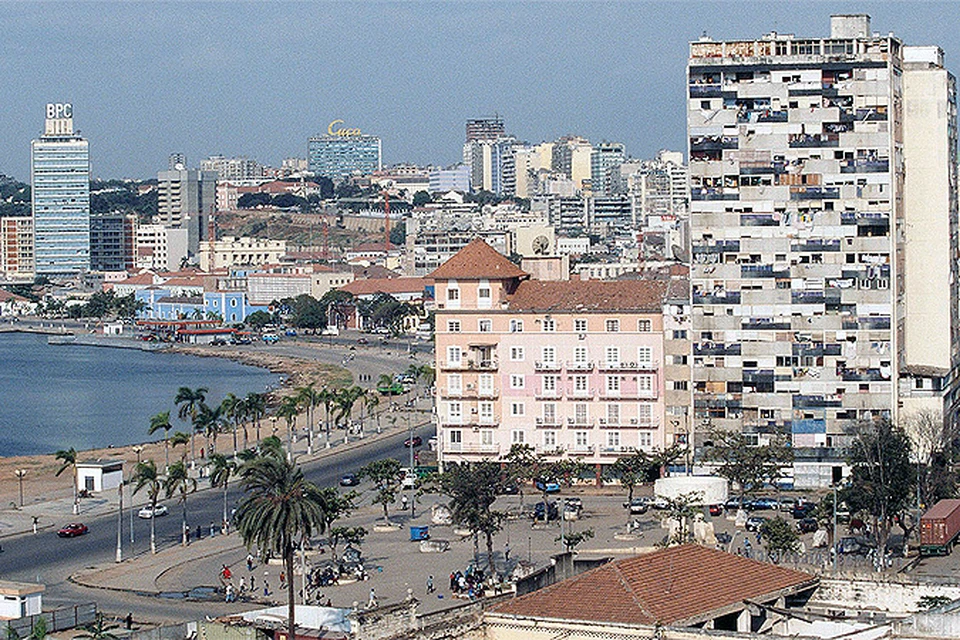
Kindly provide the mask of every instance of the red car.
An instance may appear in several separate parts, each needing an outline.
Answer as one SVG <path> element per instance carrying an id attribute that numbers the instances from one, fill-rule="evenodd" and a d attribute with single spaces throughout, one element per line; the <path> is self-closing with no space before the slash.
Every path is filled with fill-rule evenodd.
<path id="1" fill-rule="evenodd" d="M 713 505 L 709 505 L 709 514 L 712 516 L 718 516 L 722 515 L 723 511 L 723 506 L 718 504 Z"/>
<path id="2" fill-rule="evenodd" d="M 422 438 L 419 436 L 415 436 L 410 439 L 404 440 L 404 445 L 406 448 L 422 446 Z"/>
<path id="3" fill-rule="evenodd" d="M 66 525 L 60 529 L 59 529 L 57 533 L 59 537 L 74 537 L 86 534 L 88 531 L 88 527 L 81 523 L 72 523 Z"/>

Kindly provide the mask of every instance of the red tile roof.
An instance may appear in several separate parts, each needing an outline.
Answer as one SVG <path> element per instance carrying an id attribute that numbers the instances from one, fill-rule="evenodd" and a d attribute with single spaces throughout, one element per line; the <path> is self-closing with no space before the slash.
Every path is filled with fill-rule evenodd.
<path id="1" fill-rule="evenodd" d="M 465 280 L 522 278 L 530 276 L 480 238 L 475 238 L 448 260 L 427 276 L 434 279 L 461 279 Z"/>
<path id="2" fill-rule="evenodd" d="M 0 302 L 16 301 L 17 302 L 26 302 L 29 300 L 22 296 L 15 294 L 4 289 L 0 289 Z"/>
<path id="3" fill-rule="evenodd" d="M 748 599 L 764 600 L 782 590 L 799 591 L 816 584 L 818 579 L 812 575 L 749 559 L 698 545 L 689 544 L 613 562 L 518 598 L 494 608 L 494 613 L 536 618 L 571 619 L 643 625 L 692 624 L 712 617 L 711 613 L 732 605 L 738 605 Z"/>
<path id="4" fill-rule="evenodd" d="M 547 281 L 527 280 L 522 282 L 508 300 L 508 308 L 513 311 L 644 311 L 657 312 L 662 310 L 662 304 L 667 288 L 667 282 L 659 280 L 613 281 L 588 280 L 582 281 Z"/>
<path id="5" fill-rule="evenodd" d="M 339 290 L 348 292 L 356 296 L 373 295 L 379 293 L 397 294 L 402 293 L 422 293 L 426 286 L 434 284 L 432 279 L 421 277 L 399 277 L 395 278 L 370 278 L 356 280 L 340 287 Z"/>

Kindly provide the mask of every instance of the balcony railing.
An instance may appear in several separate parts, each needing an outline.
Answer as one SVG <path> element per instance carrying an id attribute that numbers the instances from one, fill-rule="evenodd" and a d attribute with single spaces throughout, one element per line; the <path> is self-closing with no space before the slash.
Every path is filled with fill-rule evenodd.
<path id="1" fill-rule="evenodd" d="M 594 398 L 597 394 L 597 389 L 574 389 L 567 394 L 569 398 L 577 399 L 586 400 Z"/>
<path id="2" fill-rule="evenodd" d="M 562 367 L 561 363 L 554 361 L 535 361 L 535 371 L 560 371 Z"/>
<path id="3" fill-rule="evenodd" d="M 566 420 L 568 426 L 579 428 L 594 428 L 594 422 L 588 418 L 584 419 L 580 419 L 572 416 L 568 416 Z"/>
<path id="4" fill-rule="evenodd" d="M 568 454 L 573 455 L 591 455 L 595 449 L 594 445 L 574 445 L 567 448 Z"/>
<path id="5" fill-rule="evenodd" d="M 544 389 L 540 389 L 535 392 L 535 397 L 538 399 L 545 399 L 547 400 L 554 399 L 560 400 L 563 396 L 561 389 L 556 389 L 548 390 Z"/>
<path id="6" fill-rule="evenodd" d="M 536 426 L 541 427 L 559 427 L 563 424 L 561 418 L 555 416 L 553 417 L 535 417 Z"/>
<path id="7" fill-rule="evenodd" d="M 618 362 L 604 361 L 598 364 L 598 370 L 603 371 L 643 371 L 656 370 L 656 366 L 652 361 L 644 362 L 634 362 L 620 361 Z"/>
<path id="8" fill-rule="evenodd" d="M 447 443 L 444 449 L 448 452 L 454 453 L 471 454 L 498 455 L 500 452 L 500 444 L 495 444 Z"/>
<path id="9" fill-rule="evenodd" d="M 594 364 L 592 361 L 568 361 L 566 364 L 567 371 L 572 372 L 576 371 L 581 372 L 588 372 L 593 370 Z"/>

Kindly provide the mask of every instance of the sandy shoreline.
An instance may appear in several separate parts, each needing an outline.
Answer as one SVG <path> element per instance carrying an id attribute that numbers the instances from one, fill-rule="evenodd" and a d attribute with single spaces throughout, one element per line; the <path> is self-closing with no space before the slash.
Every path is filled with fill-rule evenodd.
<path id="1" fill-rule="evenodd" d="M 166 351 L 202 357 L 216 357 L 229 359 L 243 364 L 260 367 L 284 376 L 284 385 L 271 393 L 278 396 L 288 395 L 293 389 L 313 383 L 319 388 L 325 385 L 340 386 L 351 384 L 352 376 L 347 370 L 308 359 L 219 347 L 215 348 L 189 345 L 176 345 Z M 68 469 L 58 477 L 54 476 L 61 465 L 52 454 L 26 456 L 0 457 L 0 510 L 18 505 L 19 488 L 15 470 L 26 470 L 23 482 L 24 505 L 72 496 L 72 472 Z M 148 420 L 144 422 L 144 441 L 140 444 L 79 451 L 79 460 L 118 459 L 124 460 L 126 469 L 132 469 L 138 459 L 134 446 L 141 446 L 140 459 L 153 459 L 161 466 L 165 457 L 161 431 L 151 437 L 147 435 Z M 285 433 L 285 423 L 279 420 L 276 425 L 282 437 Z M 227 442 L 221 437 L 220 443 Z"/>

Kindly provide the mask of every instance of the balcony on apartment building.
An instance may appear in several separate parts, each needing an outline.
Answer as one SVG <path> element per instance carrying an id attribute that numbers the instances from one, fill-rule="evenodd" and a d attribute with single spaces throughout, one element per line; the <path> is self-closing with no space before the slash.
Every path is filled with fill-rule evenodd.
<path id="1" fill-rule="evenodd" d="M 562 390 L 559 386 L 555 389 L 545 389 L 541 388 L 535 391 L 535 398 L 541 400 L 557 400 L 562 399 L 564 395 Z"/>
<path id="2" fill-rule="evenodd" d="M 600 389 L 598 396 L 600 400 L 652 400 L 658 398 L 657 390 L 655 387 L 650 389 L 622 389 L 617 390 L 607 389 Z"/>
<path id="3" fill-rule="evenodd" d="M 437 394 L 442 398 L 490 399 L 499 397 L 499 391 L 493 387 L 484 387 L 478 388 L 473 384 L 468 384 L 464 387 L 440 387 Z"/>
<path id="4" fill-rule="evenodd" d="M 534 365 L 535 371 L 540 372 L 553 371 L 557 371 L 557 372 L 562 370 L 562 365 L 559 361 L 535 361 Z"/>
<path id="5" fill-rule="evenodd" d="M 539 416 L 535 418 L 535 423 L 537 427 L 552 428 L 562 427 L 562 418 L 555 416 L 551 417 L 545 416 Z"/>
<path id="6" fill-rule="evenodd" d="M 494 371 L 498 369 L 499 365 L 497 359 L 490 359 L 476 360 L 467 358 L 456 361 L 448 360 L 440 364 L 443 370 L 462 371 L 470 370 L 483 371 Z"/>
<path id="7" fill-rule="evenodd" d="M 500 445 L 496 444 L 464 443 L 445 443 L 444 448 L 447 453 L 471 454 L 482 455 L 499 455 L 501 450 Z"/>
<path id="8" fill-rule="evenodd" d="M 598 363 L 598 370 L 610 372 L 653 371 L 657 369 L 656 365 L 652 361 L 602 361 Z"/>
<path id="9" fill-rule="evenodd" d="M 600 428 L 620 429 L 627 428 L 657 428 L 659 425 L 659 420 L 652 415 L 647 417 L 622 417 L 618 419 L 600 418 L 598 420 Z"/>
<path id="10" fill-rule="evenodd" d="M 568 372 L 588 372 L 593 370 L 594 366 L 594 362 L 590 361 L 567 361 L 566 368 Z"/>
<path id="11" fill-rule="evenodd" d="M 589 429 L 595 427 L 595 421 L 587 417 L 582 417 L 568 416 L 566 419 L 566 423 L 568 427 L 583 429 Z"/>

